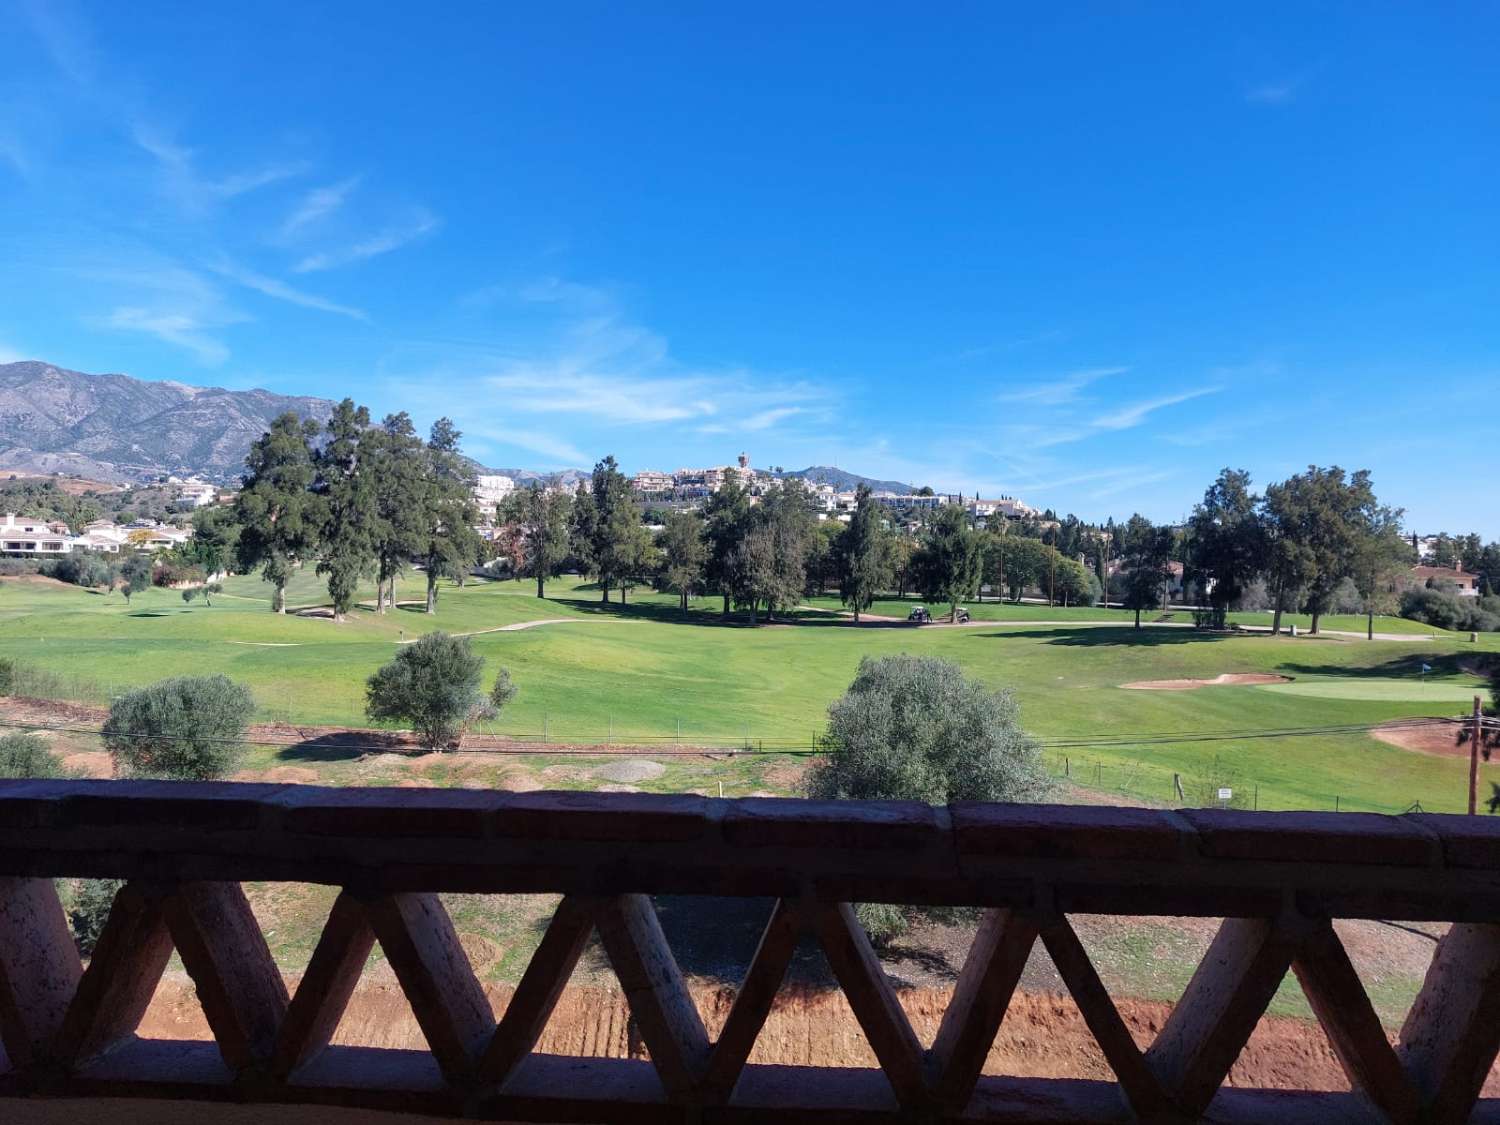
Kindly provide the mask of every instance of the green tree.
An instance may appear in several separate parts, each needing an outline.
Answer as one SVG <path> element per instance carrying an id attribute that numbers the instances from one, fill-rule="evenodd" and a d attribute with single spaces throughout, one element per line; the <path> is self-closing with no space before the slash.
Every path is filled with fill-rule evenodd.
<path id="1" fill-rule="evenodd" d="M 948 504 L 940 508 L 926 530 L 922 542 L 922 552 L 919 566 L 923 595 L 930 600 L 949 603 L 951 620 L 955 620 L 959 603 L 976 592 L 981 578 L 984 542 L 980 534 L 970 527 L 966 511 L 957 504 Z"/>
<path id="2" fill-rule="evenodd" d="M 516 577 L 535 579 L 538 599 L 545 596 L 545 582 L 559 572 L 569 553 L 569 498 L 567 494 L 534 487 L 517 490 L 505 499 L 498 508 L 499 521 L 514 526 L 516 555 L 512 560 Z"/>
<path id="3" fill-rule="evenodd" d="M 788 610 L 800 601 L 806 586 L 806 561 L 813 520 L 809 497 L 802 481 L 797 478 L 786 478 L 764 492 L 760 504 L 751 510 L 742 572 L 747 580 L 739 604 L 749 603 L 753 625 L 756 602 L 764 602 L 767 620 L 774 620 L 777 609 Z"/>
<path id="4" fill-rule="evenodd" d="M 103 740 L 121 772 L 136 776 L 191 780 L 214 780 L 230 774 L 242 748 L 245 731 L 256 708 L 250 690 L 222 675 L 173 677 L 122 695 L 112 703 L 103 731 Z"/>
<path id="5" fill-rule="evenodd" d="M 61 778 L 69 776 L 69 771 L 64 767 L 60 758 L 52 752 L 45 740 L 37 735 L 29 733 L 11 733 L 0 736 L 0 780 L 38 778 Z"/>
<path id="6" fill-rule="evenodd" d="M 995 567 L 1003 587 L 1009 590 L 1012 602 L 1019 604 L 1027 588 L 1041 587 L 1049 570 L 1052 549 L 1037 538 L 1017 533 L 1000 536 L 992 548 L 997 554 Z"/>
<path id="7" fill-rule="evenodd" d="M 138 550 L 127 554 L 120 564 L 118 572 L 118 587 L 128 603 L 132 595 L 144 591 L 151 586 L 154 569 L 154 561 L 148 551 Z"/>
<path id="8" fill-rule="evenodd" d="M 660 569 L 661 555 L 651 531 L 636 519 L 626 531 L 617 551 L 618 564 L 617 581 L 622 605 L 626 604 L 628 591 L 636 586 L 652 582 Z"/>
<path id="9" fill-rule="evenodd" d="M 394 659 L 376 671 L 368 680 L 366 713 L 371 720 L 409 723 L 425 746 L 441 749 L 457 746 L 472 723 L 489 715 L 493 706 L 481 688 L 483 659 L 473 652 L 468 637 L 456 637 L 437 630 L 400 649 Z"/>
<path id="10" fill-rule="evenodd" d="M 432 426 L 426 449 L 426 487 L 424 491 L 422 554 L 426 576 L 425 613 L 435 614 L 440 577 L 462 578 L 479 559 L 480 537 L 474 527 L 477 517 L 473 503 L 473 472 L 459 450 L 461 434 L 448 418 L 441 418 Z"/>
<path id="11" fill-rule="evenodd" d="M 877 658 L 864 657 L 846 694 L 830 706 L 828 727 L 819 747 L 826 752 L 810 768 L 805 784 L 807 796 L 818 799 L 913 800 L 939 805 L 960 801 L 1012 801 L 1036 799 L 1048 789 L 1038 743 L 1021 729 L 1018 706 L 1009 691 L 995 691 L 965 676 L 956 663 L 904 654 Z"/>
<path id="12" fill-rule="evenodd" d="M 1212 610 L 1212 626 L 1223 629 L 1229 609 L 1238 603 L 1246 587 L 1265 568 L 1267 544 L 1261 517 L 1261 499 L 1251 491 L 1249 472 L 1224 468 L 1194 510 L 1187 527 L 1188 577 L 1192 579 Z"/>
<path id="13" fill-rule="evenodd" d="M 639 563 L 640 543 L 635 529 L 640 526 L 634 510 L 629 482 L 620 471 L 613 456 L 607 456 L 596 464 L 588 484 L 587 502 L 575 501 L 574 525 L 575 556 L 600 585 L 602 602 L 609 603 L 610 593 Z"/>
<path id="14" fill-rule="evenodd" d="M 337 405 L 327 423 L 327 441 L 315 456 L 316 474 L 314 489 L 321 499 L 322 526 L 319 537 L 321 557 L 316 572 L 326 579 L 336 621 L 343 622 L 353 604 L 360 581 L 375 569 L 375 503 L 374 482 L 365 458 L 364 436 L 370 425 L 369 411 L 346 397 Z"/>
<path id="15" fill-rule="evenodd" d="M 1141 628 L 1141 610 L 1157 607 L 1170 576 L 1167 565 L 1170 560 L 1174 537 L 1170 528 L 1155 526 L 1143 516 L 1136 514 L 1126 523 L 1124 530 L 1124 547 L 1120 558 L 1124 569 L 1124 605 L 1135 612 L 1134 627 Z"/>
<path id="16" fill-rule="evenodd" d="M 427 451 L 406 411 L 385 416 L 378 428 L 368 431 L 361 439 L 361 453 L 372 479 L 374 517 L 371 526 L 375 567 L 377 612 L 383 613 L 394 606 L 396 582 L 412 558 L 421 554 L 427 544 L 429 479 Z"/>
<path id="17" fill-rule="evenodd" d="M 661 539 L 661 548 L 664 564 L 664 579 L 666 588 L 679 594 L 681 610 L 687 611 L 691 595 L 702 588 L 709 557 L 709 550 L 703 518 L 694 511 L 674 511 L 667 514 Z"/>
<path id="18" fill-rule="evenodd" d="M 241 529 L 237 545 L 238 568 L 246 572 L 259 567 L 265 580 L 273 586 L 272 612 L 285 613 L 285 586 L 304 558 L 316 549 L 318 533 L 322 523 L 321 502 L 311 491 L 315 470 L 311 445 L 320 431 L 315 421 L 302 421 L 289 411 L 273 421 L 271 429 L 253 444 L 246 460 L 247 469 L 235 506 L 235 520 Z"/>
<path id="19" fill-rule="evenodd" d="M 1317 634 L 1320 621 L 1342 579 L 1353 575 L 1368 514 L 1376 505 L 1367 469 L 1347 476 L 1342 468 L 1312 466 L 1305 472 L 1267 489 L 1264 507 L 1276 600 L 1273 632 L 1279 632 L 1280 619 L 1287 595 L 1300 587 L 1304 592 L 1305 609 L 1312 615 L 1311 631 Z"/>
<path id="20" fill-rule="evenodd" d="M 918 553 L 918 544 L 910 535 L 903 533 L 890 534 L 888 541 L 888 565 L 893 577 L 899 599 L 905 599 L 909 591 L 916 583 L 915 565 Z"/>
<path id="21" fill-rule="evenodd" d="M 1076 559 L 1064 557 L 1060 553 L 1055 563 L 1054 588 L 1063 605 L 1092 605 L 1098 599 L 1099 591 L 1097 580 L 1090 569 Z"/>
<path id="22" fill-rule="evenodd" d="M 1390 613 L 1399 608 L 1399 578 L 1407 573 L 1414 562 L 1414 552 L 1401 530 L 1402 510 L 1372 503 L 1364 513 L 1358 533 L 1352 570 L 1355 584 L 1363 601 L 1367 620 L 1367 639 L 1374 640 L 1374 619 L 1377 613 Z"/>
<path id="23" fill-rule="evenodd" d="M 878 509 L 869 487 L 862 484 L 857 488 L 855 509 L 839 537 L 836 548 L 841 601 L 852 609 L 854 621 L 858 624 L 862 611 L 870 607 L 878 593 L 890 583 L 890 552 Z"/>
<path id="24" fill-rule="evenodd" d="M 723 617 L 728 617 L 740 577 L 739 567 L 744 555 L 739 549 L 750 527 L 751 507 L 749 493 L 739 481 L 737 472 L 729 470 L 720 486 L 708 499 L 705 505 L 705 534 L 708 544 L 707 581 L 719 591 L 723 599 Z"/>
<path id="25" fill-rule="evenodd" d="M 240 532 L 233 509 L 227 506 L 212 505 L 197 509 L 192 518 L 193 538 L 185 545 L 189 560 L 202 568 L 209 579 L 227 573 L 235 560 Z"/>

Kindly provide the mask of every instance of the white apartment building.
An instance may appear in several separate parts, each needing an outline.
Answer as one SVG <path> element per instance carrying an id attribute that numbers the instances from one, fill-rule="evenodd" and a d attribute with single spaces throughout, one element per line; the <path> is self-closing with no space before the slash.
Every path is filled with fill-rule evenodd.
<path id="1" fill-rule="evenodd" d="M 482 515 L 487 518 L 493 515 L 494 508 L 508 498 L 515 491 L 516 485 L 511 477 L 495 474 L 485 474 L 476 477 L 473 492 L 473 498 Z"/>
<path id="2" fill-rule="evenodd" d="M 21 556 L 57 556 L 81 549 L 113 554 L 130 548 L 155 551 L 180 547 L 192 538 L 193 530 L 154 524 L 124 527 L 102 520 L 89 523 L 79 535 L 72 535 L 64 523 L 17 515 L 12 513 L 0 519 L 0 553 Z"/>
<path id="3" fill-rule="evenodd" d="M 173 491 L 176 501 L 180 504 L 189 505 L 194 508 L 200 508 L 212 504 L 218 499 L 219 487 L 194 476 L 184 480 L 173 476 L 168 478 L 168 485 Z"/>
<path id="4" fill-rule="evenodd" d="M 65 525 L 47 521 L 39 517 L 20 516 L 8 512 L 0 524 L 0 553 L 25 555 L 59 555 L 67 553 L 72 549 L 71 538 Z"/>

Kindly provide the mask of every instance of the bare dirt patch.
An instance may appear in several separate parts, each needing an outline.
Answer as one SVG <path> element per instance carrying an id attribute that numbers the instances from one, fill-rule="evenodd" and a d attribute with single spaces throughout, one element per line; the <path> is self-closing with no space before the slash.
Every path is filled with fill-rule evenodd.
<path id="1" fill-rule="evenodd" d="M 105 779 L 110 778 L 114 775 L 112 755 L 104 751 L 84 751 L 65 755 L 62 759 L 63 767 L 86 778 Z"/>
<path id="2" fill-rule="evenodd" d="M 1212 678 L 1188 678 L 1139 681 L 1122 684 L 1122 688 L 1132 690 L 1184 691 L 1213 686 L 1237 686 L 1270 684 L 1290 682 L 1290 677 L 1272 674 L 1254 673 L 1224 673 Z"/>
<path id="3" fill-rule="evenodd" d="M 1456 740 L 1457 725 L 1446 723 L 1434 723 L 1421 725 L 1394 723 L 1372 729 L 1369 733 L 1377 740 L 1404 750 L 1433 756 L 1467 758 L 1469 754 L 1467 745 L 1460 746 Z"/>
<path id="4" fill-rule="evenodd" d="M 1016 993 L 985 1063 L 984 1073 L 1112 1081 L 1113 1075 L 1075 1003 L 1064 994 Z M 755 1064 L 873 1067 L 877 1063 L 843 995 L 837 991 L 793 987 L 780 995 L 749 1058 Z M 1226 1081 L 1231 1086 L 1315 1090 L 1348 1090 L 1348 1081 L 1323 1035 L 1308 1021 L 1267 1016 L 1260 1021 Z M 593 1057 L 645 1057 L 638 1035 L 632 1034 L 627 1001 L 617 988 L 567 987 L 535 1050 Z M 404 996 L 394 984 L 372 981 L 356 990 L 333 1042 L 421 1050 L 427 1045 Z M 189 981 L 172 977 L 162 983 L 140 1027 L 143 1037 L 211 1038 Z M 930 1044 L 952 996 L 949 988 L 902 989 L 897 995 L 919 1039 Z M 1139 1046 L 1147 1047 L 1163 1027 L 1173 1005 L 1165 1002 L 1122 999 L 1116 1001 L 1122 1018 Z M 711 1037 L 722 1028 L 734 997 L 734 989 L 698 986 L 692 995 Z M 510 985 L 485 986 L 495 1013 L 504 1011 L 514 991 Z M 1500 1085 L 1493 1070 L 1485 1084 L 1485 1094 L 1492 1097 Z"/>

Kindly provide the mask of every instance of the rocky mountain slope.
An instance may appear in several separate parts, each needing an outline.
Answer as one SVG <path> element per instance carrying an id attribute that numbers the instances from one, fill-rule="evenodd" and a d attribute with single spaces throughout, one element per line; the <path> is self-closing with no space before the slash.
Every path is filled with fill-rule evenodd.
<path id="1" fill-rule="evenodd" d="M 244 391 L 194 387 L 170 381 L 145 381 L 118 374 L 89 375 L 33 360 L 0 365 L 0 468 L 12 472 L 69 473 L 117 483 L 159 473 L 196 474 L 224 482 L 237 477 L 249 446 L 278 414 L 291 410 L 304 417 L 326 419 L 334 404 L 325 399 L 280 395 L 259 389 Z"/>

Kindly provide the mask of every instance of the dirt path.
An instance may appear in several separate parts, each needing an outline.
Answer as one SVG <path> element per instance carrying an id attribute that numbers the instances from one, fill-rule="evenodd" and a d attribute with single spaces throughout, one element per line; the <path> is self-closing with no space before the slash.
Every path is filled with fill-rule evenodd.
<path id="1" fill-rule="evenodd" d="M 1375 728 L 1369 732 L 1372 737 L 1380 741 L 1407 751 L 1434 756 L 1468 758 L 1469 752 L 1467 744 L 1459 745 L 1457 739 L 1459 724 L 1443 722 L 1421 725 L 1396 723 Z"/>
<path id="2" fill-rule="evenodd" d="M 568 618 L 552 618 L 531 620 L 483 629 L 449 634 L 458 637 L 469 637 L 492 633 L 521 631 L 548 625 L 617 620 L 624 619 L 588 617 L 570 617 Z M 410 644 L 421 638 L 413 638 L 399 641 L 398 644 Z"/>

